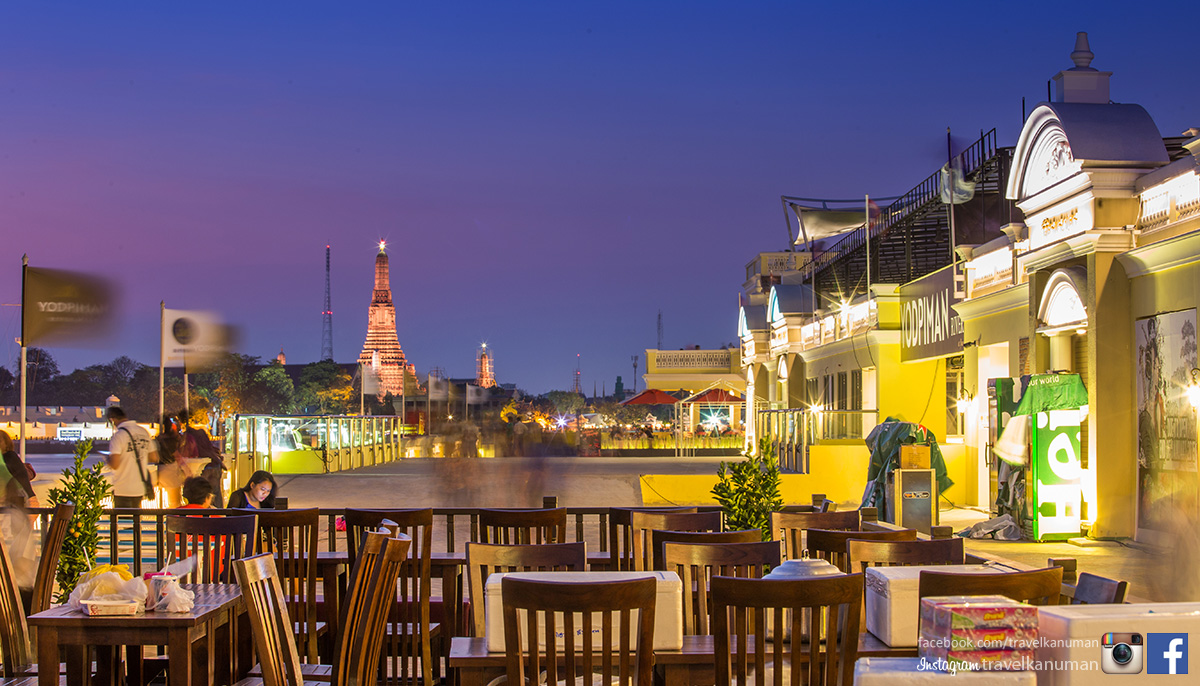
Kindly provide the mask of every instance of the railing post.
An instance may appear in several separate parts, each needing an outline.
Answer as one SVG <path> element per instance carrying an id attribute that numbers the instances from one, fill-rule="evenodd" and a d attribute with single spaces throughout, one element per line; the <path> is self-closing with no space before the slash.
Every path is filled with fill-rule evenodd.
<path id="1" fill-rule="evenodd" d="M 811 502 L 814 507 L 820 509 L 827 496 L 823 493 L 815 493 L 811 495 Z"/>
<path id="2" fill-rule="evenodd" d="M 939 525 L 937 526 L 931 526 L 930 533 L 930 538 L 933 540 L 945 540 L 953 538 L 953 527 L 948 525 Z"/>
<path id="3" fill-rule="evenodd" d="M 558 500 L 557 496 L 543 496 L 542 501 L 542 507 L 545 509 L 553 509 L 558 507 Z"/>
<path id="4" fill-rule="evenodd" d="M 874 523 L 878 521 L 877 507 L 862 507 L 860 510 L 860 518 L 862 523 Z"/>

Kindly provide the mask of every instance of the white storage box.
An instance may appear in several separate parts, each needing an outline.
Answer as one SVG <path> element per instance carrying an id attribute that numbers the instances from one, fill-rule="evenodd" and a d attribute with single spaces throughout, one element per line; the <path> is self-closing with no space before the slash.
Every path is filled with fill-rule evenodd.
<path id="1" fill-rule="evenodd" d="M 1154 684 L 1180 685 L 1200 681 L 1200 602 L 1182 603 L 1147 603 L 1112 605 L 1077 605 L 1039 607 L 1039 624 L 1040 638 L 1035 658 L 1040 686 Z M 1107 652 L 1110 671 L 1114 667 L 1111 648 L 1105 651 L 1101 641 L 1107 633 L 1140 634 L 1142 646 L 1140 651 L 1134 650 L 1126 674 L 1106 673 L 1105 656 Z M 1164 673 L 1169 669 L 1168 650 L 1174 654 L 1176 674 Z M 1183 642 L 1171 647 L 1171 637 L 1161 634 L 1183 634 Z M 1186 668 L 1187 676 L 1180 678 Z M 1140 671 L 1132 671 L 1140 665 Z"/>
<path id="2" fill-rule="evenodd" d="M 1035 686 L 1038 682 L 1034 671 L 968 671 L 946 672 L 934 670 L 928 662 L 922 665 L 922 658 L 859 658 L 855 664 L 854 686 L 931 686 L 961 684 L 980 686 Z"/>
<path id="3" fill-rule="evenodd" d="M 920 571 L 931 571 L 979 574 L 998 573 L 1004 570 L 982 565 L 942 565 L 938 566 L 898 566 L 868 567 L 865 577 L 865 601 L 867 630 L 891 647 L 916 647 L 919 629 L 920 609 L 918 594 Z"/>
<path id="4" fill-rule="evenodd" d="M 542 581 L 589 583 L 635 579 L 652 577 L 656 579 L 658 592 L 655 610 L 654 635 L 654 650 L 678 650 L 682 648 L 682 584 L 676 572 L 601 571 L 595 572 L 550 571 L 546 572 L 526 572 L 494 573 L 488 576 L 484 591 L 486 640 L 489 652 L 505 652 L 505 643 L 501 581 L 505 577 Z M 599 637 L 602 616 L 597 612 L 593 618 L 594 636 Z M 544 635 L 539 637 L 539 646 L 545 648 Z M 577 615 L 575 621 L 577 628 L 582 622 L 582 617 Z M 614 626 L 614 640 L 619 640 L 619 633 Z M 522 621 L 522 639 L 525 640 L 525 625 Z"/>

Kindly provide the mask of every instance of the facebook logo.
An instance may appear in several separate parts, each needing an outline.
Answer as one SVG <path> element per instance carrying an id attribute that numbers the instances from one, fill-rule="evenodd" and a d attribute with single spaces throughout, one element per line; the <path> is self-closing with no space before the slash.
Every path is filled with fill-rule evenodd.
<path id="1" fill-rule="evenodd" d="M 1147 674 L 1188 674 L 1187 641 L 1188 633 L 1148 633 L 1147 638 L 1146 658 L 1147 662 Z"/>

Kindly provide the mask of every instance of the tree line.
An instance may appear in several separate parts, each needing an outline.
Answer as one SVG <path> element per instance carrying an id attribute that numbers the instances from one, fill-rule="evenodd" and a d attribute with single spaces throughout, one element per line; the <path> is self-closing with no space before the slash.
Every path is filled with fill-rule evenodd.
<path id="1" fill-rule="evenodd" d="M 295 381 L 277 361 L 264 365 L 259 357 L 229 352 L 209 371 L 189 374 L 189 401 L 194 411 L 213 410 L 224 416 L 235 414 L 345 414 L 358 410 L 358 381 L 331 360 L 304 365 Z M 116 396 L 128 414 L 142 421 L 153 421 L 158 411 L 159 368 L 140 363 L 126 356 L 117 357 L 109 363 L 92 365 L 63 374 L 50 351 L 30 347 L 27 351 L 27 405 L 100 406 L 111 396 Z M 10 368 L 0 367 L 0 405 L 19 404 L 19 377 L 20 361 L 18 357 Z M 182 371 L 168 368 L 165 373 L 164 408 L 168 413 L 184 408 Z"/>

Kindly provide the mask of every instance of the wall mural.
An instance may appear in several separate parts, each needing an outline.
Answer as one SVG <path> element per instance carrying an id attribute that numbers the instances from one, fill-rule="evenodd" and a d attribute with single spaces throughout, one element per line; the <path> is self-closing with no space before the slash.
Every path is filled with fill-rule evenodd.
<path id="1" fill-rule="evenodd" d="M 1186 392 L 1191 370 L 1197 367 L 1196 309 L 1192 309 L 1136 320 L 1135 327 L 1137 354 L 1137 373 L 1136 378 L 1139 479 L 1139 528 L 1162 530 L 1169 527 L 1173 514 L 1195 515 L 1197 506 L 1197 445 L 1196 414 L 1189 401 Z"/>

